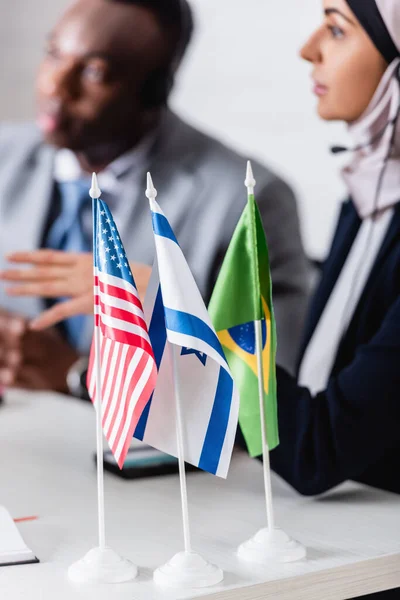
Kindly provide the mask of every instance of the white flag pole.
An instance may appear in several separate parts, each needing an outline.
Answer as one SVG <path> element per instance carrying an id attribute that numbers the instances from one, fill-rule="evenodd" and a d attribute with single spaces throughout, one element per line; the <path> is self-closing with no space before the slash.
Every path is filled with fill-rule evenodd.
<path id="1" fill-rule="evenodd" d="M 99 327 L 95 329 L 95 353 L 96 375 L 96 417 L 97 461 L 97 475 L 98 497 L 98 507 L 99 549 L 104 550 L 106 546 L 105 541 L 105 523 L 104 500 L 104 477 L 103 454 L 102 410 L 101 385 L 101 368 L 100 353 L 101 347 Z"/>
<path id="2" fill-rule="evenodd" d="M 102 381 L 101 366 L 101 344 L 100 327 L 96 327 L 96 312 L 94 318 L 94 341 L 95 353 L 94 362 L 96 386 L 96 400 L 95 404 L 96 416 L 97 474 L 98 508 L 98 528 L 99 546 L 92 549 L 81 559 L 69 567 L 68 572 L 69 578 L 76 583 L 121 583 L 134 579 L 137 574 L 137 567 L 128 560 L 124 559 L 105 543 L 104 485 L 103 448 L 102 413 L 102 406 L 101 385 Z M 96 174 L 93 172 L 92 184 L 89 194 L 93 201 L 93 214 L 95 214 L 94 207 L 95 202 L 100 198 L 101 192 L 98 186 Z M 95 243 L 97 232 L 96 222 L 94 223 L 93 232 L 93 238 Z"/>
<path id="3" fill-rule="evenodd" d="M 264 482 L 268 528 L 273 531 L 275 526 L 272 494 L 271 475 L 269 451 L 266 429 L 266 420 L 264 398 L 264 377 L 262 355 L 262 322 L 258 320 L 254 322 L 255 328 L 257 362 L 258 382 L 261 428 L 262 442 L 263 458 L 263 466 Z"/>
<path id="4" fill-rule="evenodd" d="M 96 313 L 94 313 L 94 330 L 95 352 L 96 393 L 96 435 L 97 457 L 97 477 L 98 499 L 98 530 L 99 546 L 100 550 L 104 550 L 106 546 L 105 541 L 105 522 L 104 499 L 104 476 L 103 453 L 102 409 L 102 400 L 101 389 L 102 385 L 101 366 L 101 358 L 100 360 L 101 349 L 100 328 L 96 326 Z M 96 174 L 93 172 L 92 181 L 92 185 L 90 189 L 89 194 L 94 203 L 102 195 L 98 185 Z M 97 234 L 96 227 L 97 223 L 94 223 L 93 231 L 93 235 Z"/>
<path id="5" fill-rule="evenodd" d="M 187 553 L 192 552 L 191 546 L 189 518 L 185 466 L 184 455 L 184 445 L 183 426 L 182 409 L 180 397 L 180 388 L 178 366 L 177 357 L 178 349 L 174 344 L 170 344 L 172 358 L 174 385 L 175 400 L 176 420 L 176 429 L 178 453 L 179 469 L 181 497 L 185 551 Z"/>
<path id="6" fill-rule="evenodd" d="M 268 527 L 271 532 L 274 528 L 274 516 L 272 494 L 271 476 L 269 450 L 266 428 L 266 419 L 264 399 L 264 375 L 262 355 L 263 348 L 262 345 L 262 322 L 259 320 L 254 322 L 255 331 L 257 362 L 257 368 L 260 414 L 262 443 L 264 484 Z M 245 185 L 247 189 L 248 197 L 254 195 L 254 190 L 256 183 L 253 173 L 250 160 L 248 161 Z M 256 240 L 253 240 L 253 245 L 256 246 Z M 255 277 L 259 277 L 258 272 Z"/>
<path id="7" fill-rule="evenodd" d="M 173 375 L 175 402 L 175 417 L 178 455 L 182 511 L 185 552 L 190 554 L 191 548 L 189 518 L 185 467 L 184 454 L 184 444 L 183 427 L 182 410 L 180 396 L 180 391 L 179 376 L 177 358 L 177 347 L 173 344 L 169 344 Z M 157 195 L 157 191 L 154 186 L 150 173 L 147 173 L 147 184 L 146 195 L 150 203 L 156 199 Z"/>
<path id="8" fill-rule="evenodd" d="M 264 397 L 264 375 L 262 355 L 263 354 L 262 321 L 257 319 L 254 323 L 256 343 L 257 366 L 259 401 L 261 434 L 262 438 L 263 469 L 267 520 L 267 527 L 260 530 L 251 538 L 239 546 L 238 551 L 239 558 L 252 563 L 267 565 L 274 561 L 283 562 L 289 562 L 303 559 L 306 555 L 306 551 L 303 546 L 291 538 L 283 531 L 275 527 L 272 493 L 270 461 L 268 441 L 266 426 L 266 417 Z M 256 184 L 250 162 L 248 162 L 245 184 L 247 188 L 249 197 L 254 195 L 254 188 Z M 256 245 L 255 238 L 252 243 Z"/>
<path id="9" fill-rule="evenodd" d="M 169 561 L 154 572 L 154 582 L 164 587 L 193 588 L 201 588 L 218 584 L 223 578 L 223 573 L 221 569 L 205 560 L 202 556 L 192 551 L 191 544 L 187 492 L 184 453 L 184 423 L 182 411 L 182 404 L 180 394 L 180 382 L 178 364 L 179 351 L 176 345 L 168 343 L 171 359 L 174 385 L 176 421 L 176 432 L 179 467 L 181 500 L 184 540 L 184 551 L 177 554 Z M 146 195 L 150 202 L 151 209 L 153 209 L 157 193 L 154 187 L 150 173 L 148 173 Z"/>

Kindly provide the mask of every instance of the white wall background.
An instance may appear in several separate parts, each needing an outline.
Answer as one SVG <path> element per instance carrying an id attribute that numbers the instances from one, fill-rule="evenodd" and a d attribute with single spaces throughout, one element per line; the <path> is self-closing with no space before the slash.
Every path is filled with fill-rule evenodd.
<path id="1" fill-rule="evenodd" d="M 326 252 L 339 203 L 345 192 L 338 173 L 339 163 L 328 152 L 329 143 L 343 142 L 345 134 L 342 126 L 322 123 L 315 115 L 315 100 L 311 93 L 310 68 L 298 58 L 298 49 L 321 18 L 321 0 L 191 0 L 196 13 L 197 31 L 194 42 L 183 66 L 172 101 L 175 108 L 193 123 L 242 151 L 271 165 L 293 184 L 298 194 L 303 236 L 308 253 L 322 257 Z M 32 90 L 35 70 L 40 59 L 45 35 L 62 9 L 68 4 L 68 0 L 0 0 L 0 54 L 3 58 L 0 65 L 0 120 L 30 118 L 34 115 Z"/>

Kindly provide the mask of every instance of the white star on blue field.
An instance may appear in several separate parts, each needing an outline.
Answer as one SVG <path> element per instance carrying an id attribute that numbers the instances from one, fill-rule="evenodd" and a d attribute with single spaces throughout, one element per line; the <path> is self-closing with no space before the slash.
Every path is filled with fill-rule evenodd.
<path id="1" fill-rule="evenodd" d="M 102 201 L 98 199 L 98 218 L 95 255 L 97 259 L 97 267 L 106 273 L 115 277 L 119 277 L 135 285 L 126 254 L 110 211 L 107 205 Z"/>

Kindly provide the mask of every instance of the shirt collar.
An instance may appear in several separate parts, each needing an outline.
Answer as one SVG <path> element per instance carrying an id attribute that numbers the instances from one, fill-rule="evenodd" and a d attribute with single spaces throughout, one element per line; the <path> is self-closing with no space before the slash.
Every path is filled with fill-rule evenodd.
<path id="1" fill-rule="evenodd" d="M 138 145 L 123 154 L 117 158 L 98 174 L 98 178 L 99 186 L 103 191 L 112 193 L 115 192 L 120 184 L 119 179 L 122 176 L 129 170 L 142 171 L 155 137 L 154 132 L 144 138 Z M 59 183 L 74 181 L 87 178 L 90 181 L 90 175 L 82 170 L 74 153 L 70 150 L 65 148 L 57 151 L 55 156 L 53 176 L 56 182 Z"/>

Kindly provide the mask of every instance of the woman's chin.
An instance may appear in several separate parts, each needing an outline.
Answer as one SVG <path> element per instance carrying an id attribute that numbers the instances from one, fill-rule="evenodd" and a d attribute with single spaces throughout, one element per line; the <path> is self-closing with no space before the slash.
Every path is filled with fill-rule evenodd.
<path id="1" fill-rule="evenodd" d="M 320 99 L 317 108 L 317 112 L 320 118 L 326 121 L 332 121 L 343 120 L 343 116 L 338 114 L 338 112 L 331 107 L 327 102 L 324 102 L 324 99 Z"/>
<path id="2" fill-rule="evenodd" d="M 354 109 L 352 110 L 348 108 L 348 106 L 346 110 L 339 110 L 337 106 L 334 107 L 327 102 L 326 99 L 321 98 L 319 101 L 317 107 L 317 112 L 320 118 L 326 121 L 341 121 L 349 124 L 357 120 L 361 115 L 363 111 Z"/>

